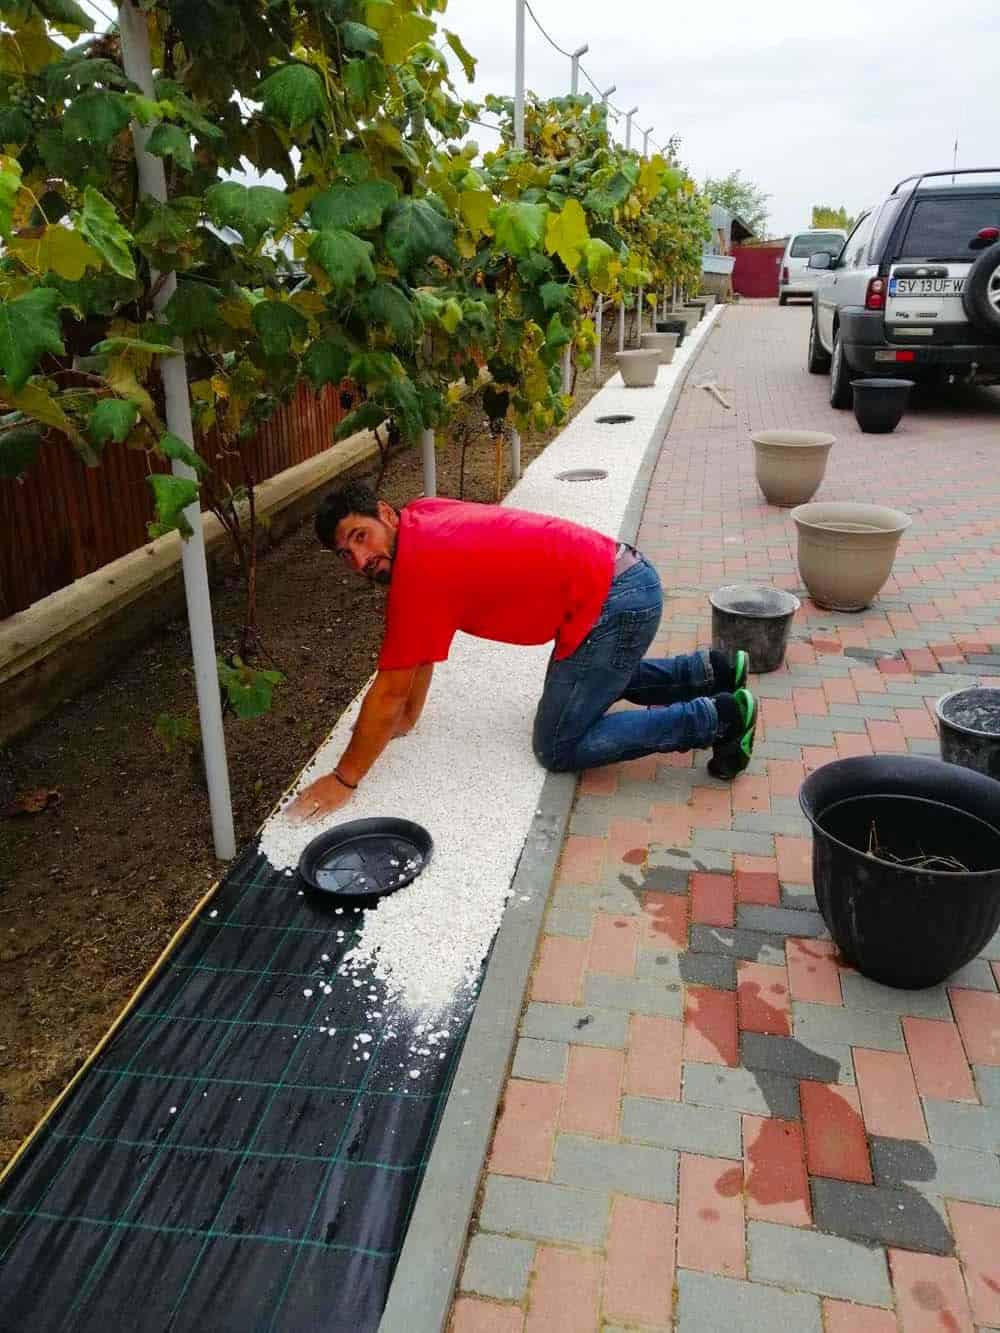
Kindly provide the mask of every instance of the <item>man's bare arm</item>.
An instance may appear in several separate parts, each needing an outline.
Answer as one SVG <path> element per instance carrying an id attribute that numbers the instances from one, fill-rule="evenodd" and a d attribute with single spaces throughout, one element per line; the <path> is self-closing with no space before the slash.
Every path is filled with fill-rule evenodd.
<path id="1" fill-rule="evenodd" d="M 404 707 L 403 714 L 397 734 L 405 734 L 415 726 L 421 715 L 430 686 L 434 668 L 434 663 L 421 665 L 416 669 L 408 698 Z"/>
<path id="2" fill-rule="evenodd" d="M 337 771 L 349 784 L 359 784 L 397 731 L 403 718 L 412 693 L 418 669 L 412 668 L 407 670 L 379 671 L 365 697 L 352 737 L 337 766 Z"/>

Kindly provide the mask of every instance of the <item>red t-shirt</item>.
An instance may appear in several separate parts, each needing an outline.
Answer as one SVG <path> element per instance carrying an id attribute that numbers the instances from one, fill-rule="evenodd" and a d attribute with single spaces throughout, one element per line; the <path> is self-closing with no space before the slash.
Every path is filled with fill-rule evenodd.
<path id="1" fill-rule="evenodd" d="M 435 498 L 414 501 L 402 509 L 386 614 L 387 627 L 379 661 L 380 670 L 405 669 L 446 659 L 456 631 L 496 641 L 530 645 L 556 640 L 555 657 L 562 659 L 574 652 L 598 619 L 612 581 L 617 542 L 602 534 L 565 520 L 511 508 Z"/>

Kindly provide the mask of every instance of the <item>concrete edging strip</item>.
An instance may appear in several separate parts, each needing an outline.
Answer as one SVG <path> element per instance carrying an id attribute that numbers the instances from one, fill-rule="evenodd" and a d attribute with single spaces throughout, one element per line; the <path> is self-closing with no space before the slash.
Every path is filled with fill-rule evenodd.
<path id="1" fill-rule="evenodd" d="M 379 1333 L 440 1333 L 446 1327 L 499 1101 L 510 1066 L 528 980 L 575 794 L 575 774 L 548 775 L 544 782 L 536 814 L 529 829 L 462 1052 L 415 1205 L 379 1327 Z M 669 425 L 691 369 L 725 307 L 717 306 L 698 329 L 697 347 L 670 388 L 638 470 L 619 532 L 620 540 L 635 543 L 648 488 Z"/>

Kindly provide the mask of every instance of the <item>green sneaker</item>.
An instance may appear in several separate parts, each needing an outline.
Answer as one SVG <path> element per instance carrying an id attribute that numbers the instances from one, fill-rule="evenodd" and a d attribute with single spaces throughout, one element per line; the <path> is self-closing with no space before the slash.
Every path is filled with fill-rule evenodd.
<path id="1" fill-rule="evenodd" d="M 745 650 L 736 650 L 732 656 L 732 665 L 733 683 L 731 692 L 735 693 L 746 688 L 748 684 L 749 670 L 749 653 Z"/>
<path id="2" fill-rule="evenodd" d="M 713 753 L 707 767 L 711 776 L 724 780 L 733 779 L 746 769 L 752 756 L 758 710 L 756 701 L 748 689 L 741 688 L 733 692 L 733 698 L 741 713 L 742 730 L 730 739 L 717 742 L 713 747 Z"/>

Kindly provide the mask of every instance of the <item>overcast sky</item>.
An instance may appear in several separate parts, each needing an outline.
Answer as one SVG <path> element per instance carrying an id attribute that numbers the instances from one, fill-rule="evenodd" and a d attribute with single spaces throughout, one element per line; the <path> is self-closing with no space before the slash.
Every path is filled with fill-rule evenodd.
<path id="1" fill-rule="evenodd" d="M 678 4 L 663 0 L 529 0 L 540 22 L 565 51 L 590 43 L 582 64 L 602 89 L 617 83 L 611 102 L 624 110 L 639 105 L 635 125 L 655 128 L 651 140 L 663 144 L 672 132 L 682 136 L 681 159 L 698 181 L 738 169 L 770 195 L 770 232 L 780 235 L 809 225 L 812 203 L 844 204 L 852 214 L 877 201 L 898 179 L 916 172 L 950 167 L 957 136 L 960 166 L 1000 166 L 1000 5 L 994 0 L 915 0 L 895 9 L 872 0 L 768 0 Z M 479 64 L 472 92 L 459 71 L 457 82 L 462 95 L 513 94 L 515 0 L 450 0 L 440 26 L 457 31 Z M 549 46 L 528 17 L 527 30 L 527 85 L 543 96 L 569 91 L 570 62 Z M 478 137 L 485 148 L 493 145 L 485 130 Z"/>

